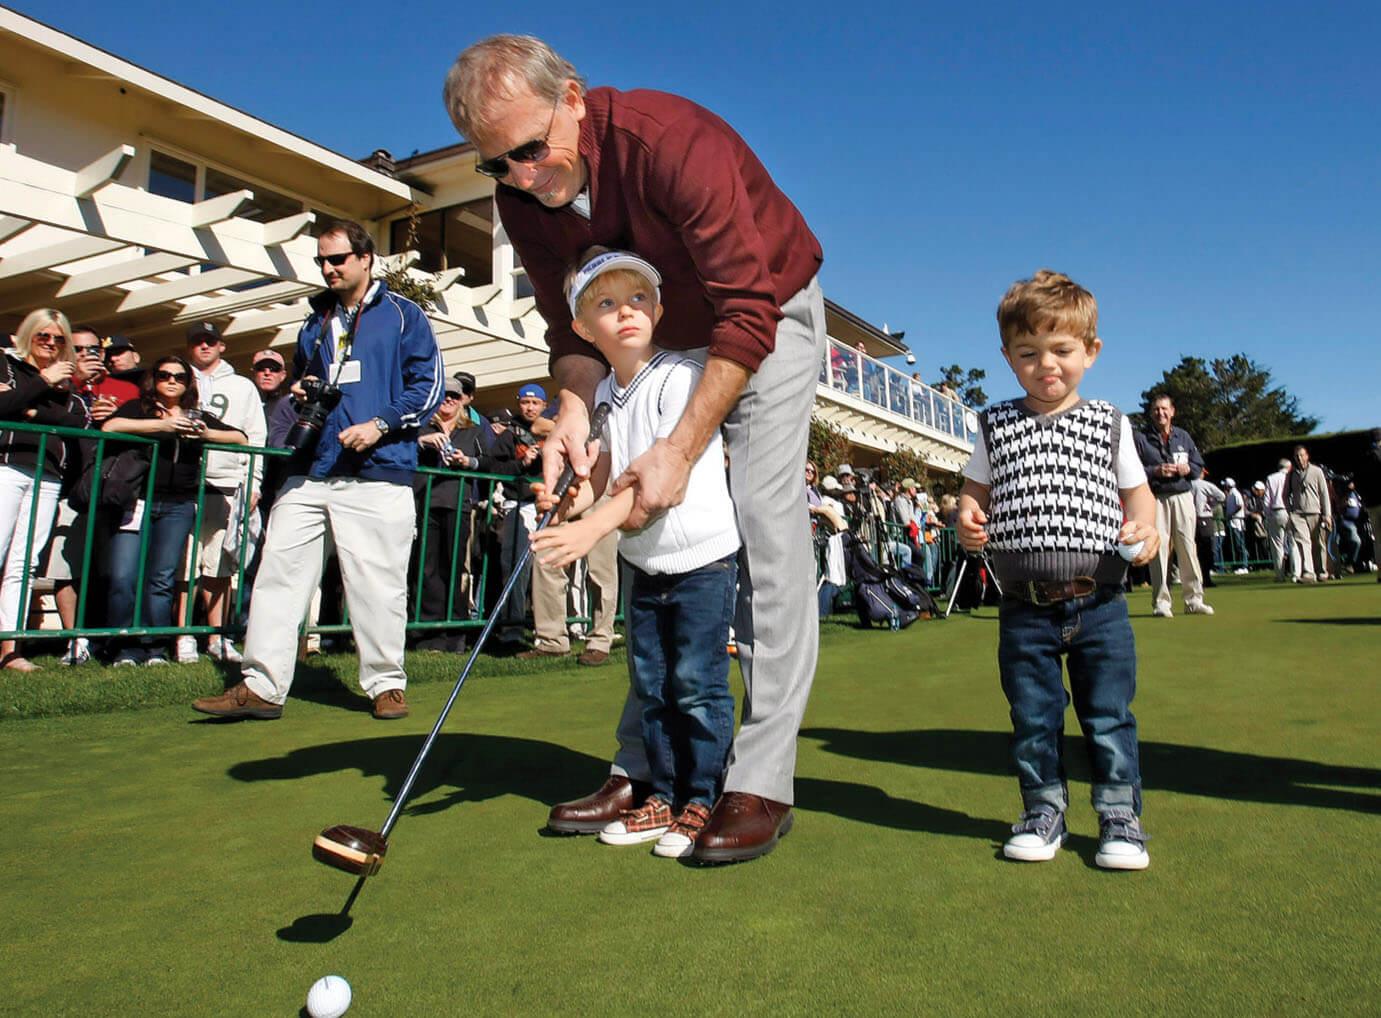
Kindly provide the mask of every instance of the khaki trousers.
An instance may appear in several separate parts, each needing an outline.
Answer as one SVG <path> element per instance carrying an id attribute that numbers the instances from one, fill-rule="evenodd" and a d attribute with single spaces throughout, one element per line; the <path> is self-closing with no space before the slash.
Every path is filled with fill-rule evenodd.
<path id="1" fill-rule="evenodd" d="M 1157 556 L 1149 564 L 1154 609 L 1164 612 L 1171 611 L 1171 595 L 1168 580 L 1170 556 L 1173 548 L 1179 570 L 1183 600 L 1186 605 L 1203 601 L 1203 580 L 1196 554 L 1195 533 L 1197 520 L 1193 492 L 1185 492 L 1178 494 L 1157 496 L 1157 528 L 1160 538 L 1160 546 Z"/>
<path id="2" fill-rule="evenodd" d="M 591 625 L 586 650 L 610 651 L 618 605 L 618 532 L 614 531 L 601 540 L 586 558 L 586 587 L 591 609 Z M 532 604 L 536 650 L 568 654 L 570 647 L 567 626 L 567 588 L 578 563 L 560 569 L 544 566 L 534 560 L 532 578 Z M 594 504 L 601 505 L 604 498 Z"/>

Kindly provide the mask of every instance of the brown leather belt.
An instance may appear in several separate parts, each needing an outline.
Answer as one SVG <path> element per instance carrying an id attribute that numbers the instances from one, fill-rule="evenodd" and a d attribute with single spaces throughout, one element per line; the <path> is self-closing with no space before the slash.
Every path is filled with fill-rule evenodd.
<path id="1" fill-rule="evenodd" d="M 1091 595 L 1098 589 L 1098 584 L 1092 577 L 1080 576 L 1068 581 L 1026 581 L 1006 584 L 1003 589 L 1006 594 L 1039 605 L 1049 605 Z"/>

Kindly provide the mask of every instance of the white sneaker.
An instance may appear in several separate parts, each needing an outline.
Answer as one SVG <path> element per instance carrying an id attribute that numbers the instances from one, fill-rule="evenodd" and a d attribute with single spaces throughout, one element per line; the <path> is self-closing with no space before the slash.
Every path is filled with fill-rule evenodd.
<path id="1" fill-rule="evenodd" d="M 1021 814 L 1020 822 L 1012 826 L 1013 836 L 1004 843 L 1003 850 L 1004 857 L 1014 860 L 1032 862 L 1052 860 L 1068 836 L 1064 821 L 1064 815 L 1051 805 L 1040 805 Z"/>
<path id="2" fill-rule="evenodd" d="M 156 651 L 144 660 L 144 666 L 164 666 L 169 664 L 168 659 L 162 651 Z"/>
<path id="3" fill-rule="evenodd" d="M 1188 602 L 1185 606 L 1185 610 L 1187 614 L 1191 614 L 1214 615 L 1214 609 L 1209 605 L 1201 601 Z"/>
<path id="4" fill-rule="evenodd" d="M 177 637 L 175 648 L 175 656 L 178 664 L 195 664 L 199 659 L 195 637 L 187 635 Z"/>
<path id="5" fill-rule="evenodd" d="M 112 667 L 136 666 L 142 663 L 141 657 L 133 651 L 124 651 L 117 656 L 112 663 Z"/>
<path id="6" fill-rule="evenodd" d="M 611 845 L 631 845 L 657 841 L 668 831 L 674 819 L 669 806 L 655 795 L 649 797 L 642 806 L 622 813 L 619 819 L 611 822 L 602 829 L 598 837 L 601 842 Z"/>
<path id="7" fill-rule="evenodd" d="M 211 658 L 233 663 L 238 663 L 242 662 L 242 656 L 230 640 L 215 636 L 211 636 L 208 641 L 207 653 Z"/>
<path id="8" fill-rule="evenodd" d="M 1173 611 L 1168 607 L 1156 607 L 1153 611 L 1153 617 L 1169 618 L 1173 618 Z"/>
<path id="9" fill-rule="evenodd" d="M 85 638 L 77 638 L 70 641 L 67 651 L 60 659 L 60 664 L 71 666 L 84 664 L 90 661 L 89 641 Z"/>
<path id="10" fill-rule="evenodd" d="M 1244 567 L 1234 570 L 1234 575 L 1248 575 L 1250 570 Z"/>
<path id="11" fill-rule="evenodd" d="M 1141 830 L 1138 819 L 1131 809 L 1114 809 L 1100 814 L 1100 840 L 1095 862 L 1099 868 L 1121 870 L 1145 870 L 1149 864 L 1149 856 L 1144 846 L 1148 836 Z"/>

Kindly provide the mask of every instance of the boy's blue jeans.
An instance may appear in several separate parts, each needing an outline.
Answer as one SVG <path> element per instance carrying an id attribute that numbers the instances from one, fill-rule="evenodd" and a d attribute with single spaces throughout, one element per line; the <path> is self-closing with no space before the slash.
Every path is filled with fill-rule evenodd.
<path id="1" fill-rule="evenodd" d="M 1129 707 L 1135 693 L 1136 655 L 1125 598 L 1115 588 L 1100 588 L 1091 595 L 1049 605 L 1037 605 L 1008 597 L 1000 606 L 999 659 L 1002 688 L 1008 700 L 1013 728 L 1012 752 L 1025 810 L 1047 803 L 1064 812 L 1069 802 L 1062 756 L 1065 710 L 1071 699 L 1063 684 L 1061 657 L 1066 659 L 1074 706 L 1090 758 L 1093 808 L 1100 813 L 1114 807 L 1128 807 L 1141 814 L 1141 788 L 1136 720 Z"/>
<path id="2" fill-rule="evenodd" d="M 632 633 L 633 681 L 644 705 L 642 727 L 653 792 L 674 806 L 693 801 L 710 807 L 718 796 L 733 735 L 734 701 L 728 685 L 729 659 L 727 645 L 736 602 L 737 555 L 731 555 L 690 572 L 677 574 L 649 574 L 629 565 L 632 582 L 627 601 L 627 623 Z"/>

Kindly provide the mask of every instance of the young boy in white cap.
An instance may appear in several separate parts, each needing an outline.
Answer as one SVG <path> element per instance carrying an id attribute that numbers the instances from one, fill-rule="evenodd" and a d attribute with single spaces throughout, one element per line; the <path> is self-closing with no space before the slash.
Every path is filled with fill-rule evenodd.
<path id="1" fill-rule="evenodd" d="M 739 537 L 719 444 L 712 441 L 691 469 L 685 500 L 640 530 L 620 533 L 619 550 L 631 580 L 626 601 L 631 681 L 644 702 L 643 737 L 651 772 L 651 795 L 602 830 L 600 840 L 617 846 L 655 841 L 654 854 L 665 857 L 688 857 L 720 791 L 734 727 L 734 702 L 728 686 L 728 640 L 735 607 Z M 653 332 L 662 315 L 659 272 L 632 252 L 593 248 L 567 277 L 566 291 L 576 333 L 599 350 L 612 369 L 597 389 L 596 403 L 610 403 L 611 411 L 590 480 L 581 484 L 571 505 L 561 504 L 563 518 L 584 510 L 627 465 L 675 427 L 703 370 L 699 361 L 653 346 Z M 540 562 L 559 567 L 586 555 L 601 538 L 621 527 L 633 509 L 635 492 L 629 487 L 578 519 L 539 531 L 531 540 Z M 556 499 L 541 492 L 538 508 L 551 508 Z"/>

